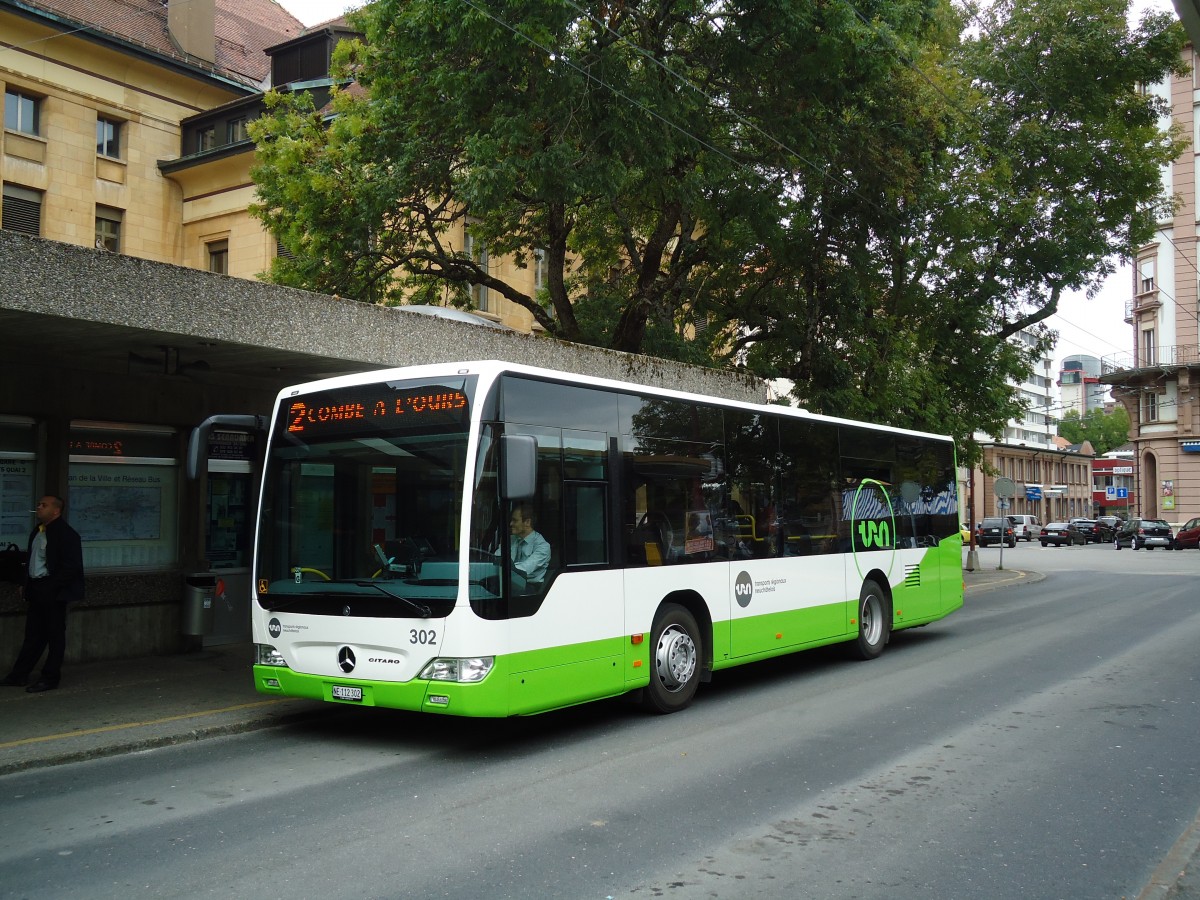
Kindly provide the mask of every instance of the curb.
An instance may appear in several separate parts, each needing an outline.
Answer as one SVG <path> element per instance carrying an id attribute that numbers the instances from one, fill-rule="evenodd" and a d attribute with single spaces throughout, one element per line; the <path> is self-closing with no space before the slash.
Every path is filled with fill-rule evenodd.
<path id="1" fill-rule="evenodd" d="M 970 593 L 980 593 L 1012 585 L 1019 582 L 1036 583 L 1044 580 L 1046 576 L 1042 573 L 1020 570 L 1012 570 L 980 569 L 973 572 L 963 569 L 963 575 L 965 586 L 964 591 Z M 1001 574 L 987 576 L 988 580 L 984 582 L 971 583 L 971 578 L 977 578 L 984 572 L 997 572 Z"/>
<path id="2" fill-rule="evenodd" d="M 205 740 L 210 738 L 240 734 L 287 725 L 293 725 L 328 714 L 330 710 L 319 708 L 283 714 L 201 726 L 182 732 L 121 740 L 92 747 L 54 751 L 21 759 L 0 762 L 0 776 L 66 764 L 127 754 Z"/>

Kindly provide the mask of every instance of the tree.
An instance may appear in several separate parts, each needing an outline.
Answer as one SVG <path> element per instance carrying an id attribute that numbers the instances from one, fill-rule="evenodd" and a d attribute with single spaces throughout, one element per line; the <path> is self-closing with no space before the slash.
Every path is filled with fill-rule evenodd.
<path id="1" fill-rule="evenodd" d="M 819 261 L 798 279 L 742 318 L 754 324 L 740 338 L 765 368 L 793 378 L 808 405 L 954 433 L 968 463 L 979 455 L 972 431 L 998 435 L 1023 406 L 1009 382 L 1020 383 L 1056 337 L 1041 324 L 1054 313 L 1064 289 L 1096 290 L 1121 257 L 1128 258 L 1153 235 L 1156 220 L 1172 207 L 1172 198 L 1161 196 L 1161 167 L 1183 147 L 1176 134 L 1158 130 L 1165 107 L 1138 89 L 1179 71 L 1182 34 L 1166 17 L 1149 16 L 1131 33 L 1121 0 L 999 0 L 985 9 L 962 6 L 963 23 L 971 28 L 958 43 L 944 42 L 944 58 L 930 50 L 911 59 L 927 85 L 914 84 L 911 110 L 923 101 L 944 111 L 941 134 L 918 128 L 909 145 L 932 133 L 925 168 L 913 174 L 902 197 L 881 199 L 894 216 L 853 219 L 845 245 L 867 250 L 859 259 L 806 248 Z M 807 353 L 798 332 L 811 336 L 825 322 L 833 334 L 852 334 L 857 340 L 824 340 Z M 920 120 L 902 114 L 894 117 L 901 125 Z M 821 192 L 821 203 L 836 203 L 839 197 Z"/>
<path id="2" fill-rule="evenodd" d="M 1008 340 L 1052 315 L 1062 290 L 1093 287 L 1153 231 L 1161 166 L 1180 146 L 1156 127 L 1161 108 L 1135 88 L 1179 69 L 1182 32 L 1165 17 L 1150 17 L 1132 34 L 1124 24 L 1125 0 L 1000 0 L 984 10 L 940 0 L 717 0 L 462 0 L 375 0 L 352 19 L 365 37 L 338 50 L 335 71 L 354 85 L 333 95 L 331 120 L 299 94 L 269 94 L 270 114 L 251 127 L 258 148 L 256 212 L 295 257 L 274 262 L 274 280 L 373 302 L 468 302 L 468 286 L 478 283 L 527 309 L 550 334 L 566 339 L 792 379 L 797 398 L 811 409 L 956 434 L 970 462 L 977 429 L 997 435 L 1022 406 L 1007 381 L 1019 381 L 1054 336 L 1034 330 L 1031 344 Z M 490 256 L 529 266 L 540 253 L 546 262 L 546 289 L 533 296 L 464 249 L 464 229 Z"/>
<path id="3" fill-rule="evenodd" d="M 924 155 L 924 134 L 908 148 L 880 140 L 891 106 L 917 79 L 901 59 L 885 51 L 896 34 L 917 45 L 928 31 L 946 30 L 945 10 L 920 0 L 860 3 L 860 8 L 887 25 L 886 39 L 848 3 L 800 4 L 777 0 L 715 4 L 674 0 L 580 4 L 550 0 L 509 0 L 464 4 L 428 0 L 377 0 L 353 20 L 365 36 L 338 55 L 339 74 L 355 78 L 355 89 L 335 95 L 330 123 L 301 95 L 271 94 L 272 114 L 254 125 L 260 160 L 253 173 L 261 201 L 254 209 L 295 256 L 276 262 L 272 275 L 278 281 L 376 302 L 430 302 L 445 294 L 465 306 L 469 284 L 481 284 L 528 309 L 546 330 L 565 339 L 712 363 L 714 348 L 703 340 L 689 340 L 691 322 L 727 321 L 744 297 L 773 286 L 798 254 L 789 243 L 806 222 L 814 233 L 808 246 L 836 241 L 843 218 L 889 216 L 877 195 L 901 193 L 909 171 L 900 156 Z M 544 252 L 548 276 L 544 296 L 527 296 L 453 242 L 464 226 L 493 259 L 507 255 L 526 266 Z M 808 207 L 811 182 L 827 182 L 846 195 L 846 203 L 817 217 Z"/>
<path id="4" fill-rule="evenodd" d="M 1058 429 L 1058 435 L 1075 444 L 1090 441 L 1097 456 L 1101 456 L 1129 442 L 1130 419 L 1124 407 L 1118 406 L 1109 414 L 1098 408 L 1089 409 L 1082 418 L 1076 409 L 1068 410 L 1060 421 Z"/>

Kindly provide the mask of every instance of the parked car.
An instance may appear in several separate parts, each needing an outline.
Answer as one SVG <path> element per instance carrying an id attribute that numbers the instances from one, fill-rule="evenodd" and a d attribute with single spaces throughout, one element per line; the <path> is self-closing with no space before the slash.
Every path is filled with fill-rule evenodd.
<path id="1" fill-rule="evenodd" d="M 1013 522 L 1015 539 L 1030 542 L 1039 536 L 1042 524 L 1036 515 L 1018 514 L 1007 517 Z"/>
<path id="2" fill-rule="evenodd" d="M 1179 550 L 1190 548 L 1200 549 L 1200 517 L 1189 520 L 1183 525 L 1175 535 L 1174 544 L 1174 549 Z"/>
<path id="3" fill-rule="evenodd" d="M 985 517 L 978 526 L 976 536 L 977 545 L 981 547 L 1003 543 L 1010 547 L 1016 547 L 1016 540 L 1013 524 L 1008 517 Z"/>
<path id="4" fill-rule="evenodd" d="M 1070 530 L 1068 524 L 1064 522 L 1052 522 L 1043 526 L 1040 530 L 1039 537 L 1041 545 L 1045 547 L 1051 544 L 1058 546 L 1066 545 L 1076 542 L 1074 534 Z"/>
<path id="5" fill-rule="evenodd" d="M 1169 524 L 1162 519 L 1153 519 L 1131 518 L 1123 524 L 1114 537 L 1114 548 L 1120 551 L 1125 545 L 1135 550 L 1144 547 L 1149 550 L 1156 547 L 1171 548 L 1174 544 L 1174 538 Z"/>
<path id="6" fill-rule="evenodd" d="M 1111 539 L 1112 535 L 1102 526 L 1095 519 L 1077 518 L 1071 518 L 1068 524 L 1073 533 L 1082 538 L 1077 543 L 1099 543 Z"/>
<path id="7" fill-rule="evenodd" d="M 1097 517 L 1096 521 L 1108 530 L 1108 539 L 1112 539 L 1116 531 L 1120 528 L 1124 521 L 1121 517 L 1112 515 L 1102 516 Z"/>

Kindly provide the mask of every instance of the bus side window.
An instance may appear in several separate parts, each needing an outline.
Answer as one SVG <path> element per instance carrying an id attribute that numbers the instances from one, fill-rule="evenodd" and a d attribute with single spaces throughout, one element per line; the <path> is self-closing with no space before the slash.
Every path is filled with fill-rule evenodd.
<path id="1" fill-rule="evenodd" d="M 567 482 L 564 486 L 565 525 L 562 558 L 567 566 L 597 565 L 608 562 L 606 531 L 607 492 L 604 483 Z"/>

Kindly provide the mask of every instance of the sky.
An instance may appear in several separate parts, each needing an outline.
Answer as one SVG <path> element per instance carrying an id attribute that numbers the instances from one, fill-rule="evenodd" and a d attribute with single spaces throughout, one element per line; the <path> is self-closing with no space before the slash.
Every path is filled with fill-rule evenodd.
<path id="1" fill-rule="evenodd" d="M 1132 328 L 1124 322 L 1125 303 L 1132 295 L 1131 268 L 1124 264 L 1105 284 L 1098 295 L 1088 300 L 1081 292 L 1061 297 L 1059 312 L 1046 323 L 1060 334 L 1059 345 L 1051 352 L 1056 374 L 1058 366 L 1067 355 L 1086 354 L 1100 358 L 1119 353 L 1130 354 L 1133 349 Z M 335 18 L 348 9 L 362 5 L 361 0 L 276 0 L 308 27 Z M 1147 10 L 1175 13 L 1170 0 L 1134 0 L 1131 6 L 1131 18 L 1134 22 Z"/>
<path id="2" fill-rule="evenodd" d="M 348 9 L 363 5 L 356 0 L 350 4 L 341 0 L 275 0 L 285 9 L 302 22 L 306 26 L 312 26 L 336 18 Z"/>

